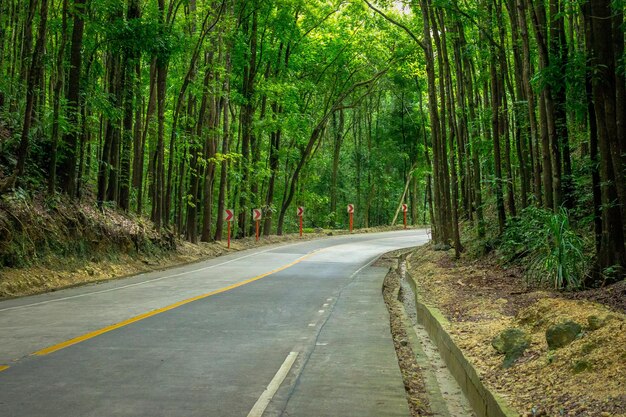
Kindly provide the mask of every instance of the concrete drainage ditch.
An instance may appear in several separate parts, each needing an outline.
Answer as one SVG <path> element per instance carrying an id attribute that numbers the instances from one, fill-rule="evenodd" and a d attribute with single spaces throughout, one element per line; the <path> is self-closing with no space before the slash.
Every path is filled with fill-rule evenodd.
<path id="1" fill-rule="evenodd" d="M 431 415 L 446 417 L 513 417 L 518 415 L 499 398 L 485 387 L 475 370 L 444 329 L 445 317 L 436 309 L 427 305 L 419 297 L 415 282 L 407 270 L 407 258 L 410 258 L 410 251 L 386 254 L 379 262 L 390 268 L 383 286 L 383 292 L 390 316 L 393 337 L 412 415 L 416 416 Z"/>

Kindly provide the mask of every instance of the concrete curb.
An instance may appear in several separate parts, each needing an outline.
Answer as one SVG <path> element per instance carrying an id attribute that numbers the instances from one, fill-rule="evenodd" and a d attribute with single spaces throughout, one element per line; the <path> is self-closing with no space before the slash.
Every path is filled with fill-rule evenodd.
<path id="1" fill-rule="evenodd" d="M 407 272 L 407 279 L 414 293 L 417 312 L 417 320 L 427 331 L 431 339 L 439 349 L 439 353 L 466 396 L 471 406 L 479 417 L 519 417 L 519 415 L 499 397 L 488 389 L 482 382 L 477 372 L 454 342 L 442 324 L 449 322 L 437 308 L 424 304 L 418 295 L 415 281 Z"/>

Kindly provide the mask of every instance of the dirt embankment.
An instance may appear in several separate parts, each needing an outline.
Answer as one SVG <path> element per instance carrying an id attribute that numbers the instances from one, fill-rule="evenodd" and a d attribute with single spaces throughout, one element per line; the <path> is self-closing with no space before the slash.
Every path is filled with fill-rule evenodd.
<path id="1" fill-rule="evenodd" d="M 452 252 L 435 251 L 428 246 L 418 249 L 412 258 L 410 272 L 416 282 L 419 294 L 423 301 L 440 309 L 450 322 L 447 329 L 490 388 L 497 392 L 524 416 L 626 416 L 626 318 L 622 303 L 626 296 L 624 282 L 604 289 L 578 293 L 561 293 L 527 287 L 518 270 L 505 270 L 491 262 L 454 261 Z M 491 342 L 506 329 L 518 329 L 525 335 L 527 346 L 519 358 L 508 369 L 503 366 L 504 355 L 497 352 Z M 566 322 L 577 323 L 575 337 L 562 347 L 549 349 L 546 332 L 561 329 Z"/>
<path id="2" fill-rule="evenodd" d="M 211 258 L 232 252 L 258 246 L 348 233 L 341 230 L 317 230 L 304 236 L 292 235 L 262 237 L 257 243 L 255 237 L 233 240 L 229 250 L 225 241 L 194 244 L 185 241 L 168 231 L 157 233 L 151 222 L 141 217 L 109 208 L 98 210 L 93 201 L 88 198 L 81 202 L 69 202 L 60 197 L 48 198 L 43 196 L 32 199 L 17 192 L 0 198 L 0 299 L 46 292 L 87 283 L 108 280 Z M 401 227 L 381 227 L 361 230 L 357 232 L 370 232 L 399 229 Z"/>

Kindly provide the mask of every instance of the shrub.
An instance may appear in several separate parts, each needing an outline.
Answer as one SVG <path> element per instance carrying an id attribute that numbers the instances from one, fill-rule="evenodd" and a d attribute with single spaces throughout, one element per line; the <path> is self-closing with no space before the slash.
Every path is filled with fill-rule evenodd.
<path id="1" fill-rule="evenodd" d="M 541 243 L 546 237 L 548 233 L 546 226 L 552 213 L 545 209 L 534 207 L 528 207 L 521 212 L 520 216 L 509 218 L 503 235 L 501 236 L 499 244 L 499 252 L 504 262 L 509 263 L 522 259 L 537 251 Z"/>
<path id="2" fill-rule="evenodd" d="M 529 207 L 523 211 L 519 217 L 511 219 L 502 238 L 500 252 L 505 262 L 515 262 L 524 258 L 523 263 L 527 270 L 527 277 L 540 283 L 548 283 L 556 289 L 568 289 L 572 290 L 581 288 L 590 263 L 584 251 L 585 243 L 583 239 L 575 233 L 569 222 L 567 210 L 561 209 L 555 213 L 541 208 Z"/>

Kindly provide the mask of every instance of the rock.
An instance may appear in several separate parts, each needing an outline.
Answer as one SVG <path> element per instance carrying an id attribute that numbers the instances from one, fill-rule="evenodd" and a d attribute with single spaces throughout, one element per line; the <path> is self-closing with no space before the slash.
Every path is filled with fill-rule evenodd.
<path id="1" fill-rule="evenodd" d="M 408 341 L 406 339 L 402 339 L 400 342 L 401 347 L 402 346 L 406 346 L 408 345 Z"/>
<path id="2" fill-rule="evenodd" d="M 574 374 L 578 374 L 592 369 L 592 365 L 586 360 L 578 360 L 573 363 L 571 368 Z"/>
<path id="3" fill-rule="evenodd" d="M 588 323 L 587 329 L 591 330 L 592 331 L 597 330 L 603 327 L 606 323 L 606 319 L 600 319 L 598 316 L 592 315 L 586 318 Z"/>
<path id="4" fill-rule="evenodd" d="M 510 368 L 518 358 L 521 357 L 530 344 L 529 338 L 528 337 L 523 330 L 515 328 L 510 328 L 503 331 L 494 338 L 491 344 L 497 352 L 505 355 L 503 364 L 503 368 Z"/>
<path id="5" fill-rule="evenodd" d="M 569 344 L 578 337 L 578 336 L 582 331 L 582 327 L 578 323 L 571 321 L 567 321 L 562 323 L 551 326 L 546 330 L 546 339 L 549 349 L 557 349 L 565 346 Z"/>
<path id="6" fill-rule="evenodd" d="M 581 353 L 584 355 L 586 355 L 590 353 L 598 347 L 598 344 L 596 343 L 591 342 L 584 344 L 581 349 Z"/>
<path id="7" fill-rule="evenodd" d="M 612 314 L 608 314 L 605 318 L 605 322 L 607 322 L 613 320 L 620 321 L 624 321 L 623 318 L 617 316 Z"/>

